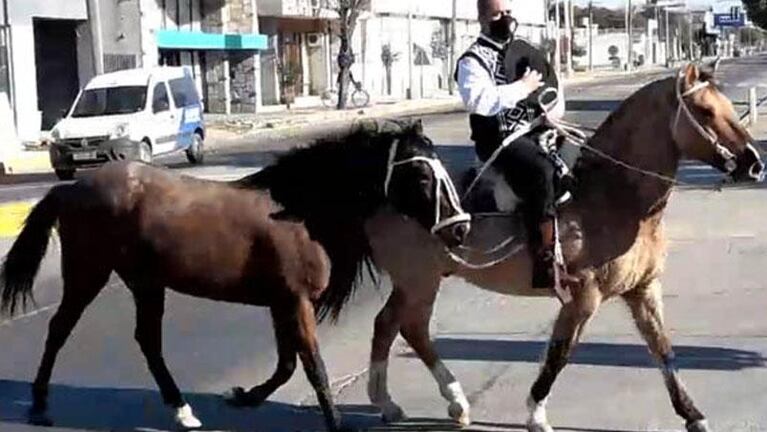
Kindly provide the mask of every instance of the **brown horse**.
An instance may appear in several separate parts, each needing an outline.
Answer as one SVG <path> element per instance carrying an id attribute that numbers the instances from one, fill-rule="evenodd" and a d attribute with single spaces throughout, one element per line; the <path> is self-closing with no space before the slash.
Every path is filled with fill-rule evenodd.
<path id="1" fill-rule="evenodd" d="M 175 412 L 175 419 L 184 429 L 202 426 L 184 400 L 162 357 L 161 325 L 166 287 L 187 295 L 271 308 L 279 358 L 276 372 L 268 381 L 247 391 L 237 388 L 230 401 L 237 405 L 255 406 L 264 401 L 293 375 L 298 355 L 316 392 L 329 430 L 341 429 L 340 417 L 332 402 L 326 373 L 318 348 L 315 315 L 336 317 L 356 288 L 360 271 L 370 264 L 370 251 L 363 224 L 380 206 L 389 205 L 452 244 L 460 243 L 468 230 L 468 216 L 461 209 L 452 186 L 419 122 L 399 130 L 373 133 L 361 131 L 287 154 L 259 173 L 230 184 L 181 177 L 164 170 L 137 163 L 115 163 L 74 184 L 55 187 L 33 209 L 5 261 L 0 276 L 3 312 L 12 314 L 31 299 L 34 278 L 45 253 L 51 229 L 57 224 L 62 248 L 63 300 L 50 322 L 44 354 L 33 387 L 32 422 L 51 424 L 45 415 L 49 382 L 57 355 L 86 307 L 91 303 L 115 271 L 133 294 L 136 306 L 135 337 L 166 402 Z"/>
<path id="2" fill-rule="evenodd" d="M 737 120 L 731 103 L 716 87 L 712 73 L 690 64 L 678 77 L 657 81 L 641 89 L 627 100 L 601 125 L 590 143 L 601 155 L 585 151 L 575 170 L 579 185 L 574 202 L 563 210 L 560 220 L 564 253 L 571 271 L 583 284 L 572 292 L 573 300 L 563 305 L 556 320 L 544 364 L 530 392 L 528 431 L 552 431 L 546 419 L 546 401 L 556 377 L 564 367 L 585 326 L 603 302 L 620 296 L 628 305 L 638 328 L 661 367 L 674 409 L 685 420 L 688 431 L 708 431 L 705 417 L 696 407 L 681 382 L 675 364 L 671 343 L 663 322 L 660 279 L 666 254 L 662 220 L 671 192 L 672 182 L 682 157 L 694 158 L 729 173 L 737 180 L 762 178 L 763 166 L 758 153 L 751 145 L 752 138 Z M 429 324 L 436 295 L 443 275 L 454 275 L 487 290 L 517 296 L 550 296 L 552 291 L 531 288 L 531 259 L 528 253 L 516 253 L 490 268 L 479 270 L 458 264 L 416 226 L 394 215 L 381 213 L 367 225 L 375 262 L 391 276 L 393 288 L 390 298 L 375 320 L 368 391 L 372 403 L 381 409 L 385 420 L 394 421 L 404 418 L 403 410 L 392 401 L 387 389 L 386 377 L 389 352 L 396 335 L 400 333 L 434 375 L 442 395 L 449 403 L 449 416 L 463 424 L 469 424 L 469 405 L 460 384 L 440 360 L 429 337 Z M 472 233 L 480 232 L 478 220 L 473 222 Z"/>

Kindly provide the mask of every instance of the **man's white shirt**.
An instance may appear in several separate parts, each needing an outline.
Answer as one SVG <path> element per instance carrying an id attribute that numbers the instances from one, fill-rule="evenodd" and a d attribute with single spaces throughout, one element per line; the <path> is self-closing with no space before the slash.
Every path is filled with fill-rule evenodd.
<path id="1" fill-rule="evenodd" d="M 481 65 L 477 59 L 467 55 L 458 64 L 457 80 L 459 92 L 467 109 L 470 113 L 488 117 L 494 116 L 507 109 L 512 109 L 521 101 L 528 97 L 530 93 L 522 81 L 520 80 L 510 84 L 500 85 L 496 83 L 494 77 Z M 563 117 L 565 109 L 564 96 L 561 82 L 559 88 L 559 101 L 548 115 L 556 119 Z M 481 39 L 503 50 L 502 45 L 483 35 L 479 35 Z"/>

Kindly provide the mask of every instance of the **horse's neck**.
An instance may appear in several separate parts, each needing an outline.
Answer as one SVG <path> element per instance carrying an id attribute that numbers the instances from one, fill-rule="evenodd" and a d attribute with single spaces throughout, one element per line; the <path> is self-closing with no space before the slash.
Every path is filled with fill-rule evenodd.
<path id="1" fill-rule="evenodd" d="M 674 79 L 655 83 L 639 91 L 610 116 L 593 137 L 589 144 L 614 158 L 640 170 L 659 174 L 668 178 L 675 177 L 680 155 L 673 139 L 671 128 L 676 105 L 673 96 Z M 581 181 L 582 201 L 592 204 L 599 204 L 606 211 L 624 213 L 629 210 L 641 219 L 656 213 L 664 208 L 672 185 L 667 181 L 626 168 L 584 149 L 584 158 L 578 171 Z"/>
<path id="2" fill-rule="evenodd" d="M 584 150 L 584 156 L 576 172 L 579 178 L 579 194 L 575 209 L 582 219 L 584 231 L 591 245 L 589 255 L 593 263 L 606 261 L 621 255 L 634 245 L 638 237 L 656 231 L 660 224 L 672 186 L 669 182 L 631 170 Z M 673 98 L 674 82 L 662 81 L 647 87 L 630 98 L 601 126 L 589 144 L 616 159 L 636 168 L 674 178 L 679 162 L 679 153 L 672 137 L 671 126 L 676 105 Z"/>

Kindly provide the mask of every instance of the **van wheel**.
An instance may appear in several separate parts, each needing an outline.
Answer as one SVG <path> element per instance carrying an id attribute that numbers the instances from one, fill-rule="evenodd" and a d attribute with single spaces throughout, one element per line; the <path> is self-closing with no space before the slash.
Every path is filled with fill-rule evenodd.
<path id="1" fill-rule="evenodd" d="M 202 135 L 199 133 L 195 133 L 193 137 L 193 141 L 189 147 L 186 151 L 186 155 L 189 162 L 196 165 L 204 163 L 204 141 Z"/>
<path id="2" fill-rule="evenodd" d="M 138 149 L 138 160 L 147 164 L 151 164 L 152 160 L 152 151 L 151 147 L 149 143 L 145 141 L 140 141 Z"/>
<path id="3" fill-rule="evenodd" d="M 66 181 L 73 180 L 75 175 L 75 170 L 73 169 L 55 169 L 55 173 L 59 180 L 64 181 Z"/>

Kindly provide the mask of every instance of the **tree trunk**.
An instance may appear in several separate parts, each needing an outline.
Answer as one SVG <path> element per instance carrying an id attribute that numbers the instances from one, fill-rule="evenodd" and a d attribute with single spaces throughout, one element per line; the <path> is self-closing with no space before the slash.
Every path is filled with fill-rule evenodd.
<path id="1" fill-rule="evenodd" d="M 355 5 L 351 7 L 342 8 L 338 10 L 340 18 L 340 32 L 339 36 L 341 41 L 337 60 L 339 68 L 339 73 L 337 78 L 339 99 L 337 105 L 338 110 L 345 109 L 347 104 L 351 71 L 351 67 L 354 62 L 354 56 L 351 44 L 352 37 L 356 26 L 360 11 L 360 5 Z"/>

